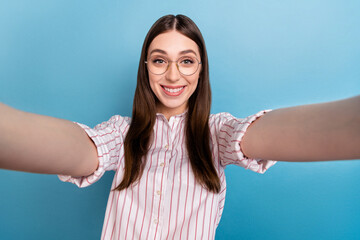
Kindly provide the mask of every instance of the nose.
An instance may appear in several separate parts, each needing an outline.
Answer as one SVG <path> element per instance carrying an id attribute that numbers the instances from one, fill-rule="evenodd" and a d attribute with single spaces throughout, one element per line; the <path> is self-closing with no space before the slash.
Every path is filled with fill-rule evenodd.
<path id="1" fill-rule="evenodd" d="M 166 72 L 166 79 L 170 81 L 177 81 L 179 80 L 181 76 L 176 62 L 169 62 L 168 70 Z"/>

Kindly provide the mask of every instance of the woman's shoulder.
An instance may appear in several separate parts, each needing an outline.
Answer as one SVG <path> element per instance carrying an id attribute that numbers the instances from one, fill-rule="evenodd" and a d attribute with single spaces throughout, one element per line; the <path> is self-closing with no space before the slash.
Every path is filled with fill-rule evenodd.
<path id="1" fill-rule="evenodd" d="M 113 115 L 108 121 L 116 123 L 125 123 L 130 124 L 131 120 L 131 117 L 119 115 Z"/>
<path id="2" fill-rule="evenodd" d="M 108 120 L 101 123 L 96 126 L 95 125 L 95 129 L 103 129 L 107 128 L 123 132 L 128 128 L 131 122 L 131 118 L 126 116 L 118 115 L 113 115 L 113 116 L 108 119 Z"/>
<path id="3" fill-rule="evenodd" d="M 233 115 L 227 112 L 219 112 L 221 113 L 211 114 L 210 114 L 209 118 L 209 122 L 222 122 L 236 118 Z"/>
<path id="4" fill-rule="evenodd" d="M 231 114 L 227 112 L 223 112 L 215 114 L 211 114 L 209 118 L 209 122 L 210 124 L 215 123 L 223 124 L 226 123 L 231 125 L 235 124 L 249 124 L 266 113 L 272 111 L 272 109 L 268 109 L 266 110 L 262 110 L 254 114 L 247 116 L 244 118 L 240 118 L 236 117 Z"/>

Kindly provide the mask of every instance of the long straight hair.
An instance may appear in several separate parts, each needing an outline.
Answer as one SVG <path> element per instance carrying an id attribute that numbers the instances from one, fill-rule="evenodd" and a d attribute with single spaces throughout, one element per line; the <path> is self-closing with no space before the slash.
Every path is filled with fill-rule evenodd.
<path id="1" fill-rule="evenodd" d="M 220 191 L 220 181 L 214 165 L 210 148 L 210 138 L 209 119 L 211 103 L 211 93 L 209 79 L 208 58 L 204 40 L 200 31 L 194 22 L 189 18 L 183 15 L 166 15 L 157 20 L 153 25 L 145 38 L 140 59 L 135 93 L 133 105 L 132 120 L 124 142 L 125 160 L 125 164 L 124 175 L 122 181 L 114 190 L 121 190 L 127 188 L 133 183 L 140 179 L 144 169 L 146 158 L 152 138 L 153 129 L 156 119 L 156 105 L 157 99 L 150 86 L 148 71 L 145 64 L 149 47 L 154 38 L 160 34 L 173 30 L 175 30 L 191 39 L 196 43 L 200 51 L 202 66 L 197 87 L 188 101 L 188 110 L 185 129 L 186 145 L 193 173 L 197 182 L 210 191 L 217 193 Z"/>

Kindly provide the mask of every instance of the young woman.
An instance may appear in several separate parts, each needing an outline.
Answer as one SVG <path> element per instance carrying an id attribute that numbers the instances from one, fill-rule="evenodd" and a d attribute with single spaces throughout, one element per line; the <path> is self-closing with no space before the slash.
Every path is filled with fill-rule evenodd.
<path id="1" fill-rule="evenodd" d="M 148 32 L 142 48 L 132 118 L 116 116 L 92 129 L 86 126 L 59 119 L 22 112 L 0 104 L 0 130 L 2 134 L 0 140 L 0 168 L 42 173 L 60 174 L 60 179 L 84 187 L 96 182 L 108 170 L 116 171 L 108 201 L 101 239 L 213 239 L 222 214 L 226 190 L 224 167 L 229 164 L 235 164 L 262 174 L 277 161 L 316 161 L 360 158 L 360 96 L 334 102 L 301 106 L 275 110 L 265 110 L 244 119 L 238 119 L 227 113 L 210 115 L 211 96 L 207 55 L 203 37 L 194 22 L 182 15 L 168 15 L 159 19 Z"/>

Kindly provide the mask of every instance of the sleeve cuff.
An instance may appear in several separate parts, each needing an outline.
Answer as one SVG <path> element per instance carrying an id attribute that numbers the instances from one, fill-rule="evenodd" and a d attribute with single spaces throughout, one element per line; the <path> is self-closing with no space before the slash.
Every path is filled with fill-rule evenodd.
<path id="1" fill-rule="evenodd" d="M 254 121 L 262 116 L 266 113 L 273 110 L 263 110 L 253 115 L 249 116 L 244 119 L 239 119 L 232 116 L 224 123 L 220 132 L 219 138 L 222 141 L 220 145 L 219 143 L 221 155 L 221 161 L 224 167 L 225 166 L 230 164 L 234 164 L 259 173 L 264 173 L 265 171 L 276 163 L 276 161 L 259 159 L 252 159 L 245 156 L 240 146 L 242 140 L 246 132 L 249 127 Z"/>
<path id="2" fill-rule="evenodd" d="M 87 134 L 92 140 L 95 144 L 97 149 L 98 155 L 99 165 L 96 171 L 90 175 L 88 176 L 77 177 L 73 177 L 68 175 L 58 175 L 58 177 L 61 181 L 73 183 L 79 187 L 86 187 L 92 184 L 97 181 L 102 177 L 105 172 L 104 165 L 104 158 L 107 157 L 101 153 L 106 152 L 106 145 L 98 140 L 100 138 L 96 138 L 97 134 L 94 130 L 83 124 L 77 123 L 81 128 L 83 128 Z"/>
<path id="3" fill-rule="evenodd" d="M 263 173 L 276 163 L 276 161 L 270 160 L 256 159 L 252 159 L 245 156 L 241 149 L 240 145 L 243 138 L 247 130 L 254 121 L 255 121 L 266 113 L 271 111 L 273 110 L 269 109 L 267 110 L 263 110 L 242 120 L 241 123 L 241 131 L 239 131 L 239 135 L 236 137 L 237 141 L 236 142 L 237 146 L 233 146 L 240 150 L 240 151 L 236 152 L 237 156 L 237 158 L 242 160 L 241 161 L 243 162 L 244 166 L 245 169 L 249 169 L 256 172 L 261 173 Z"/>

